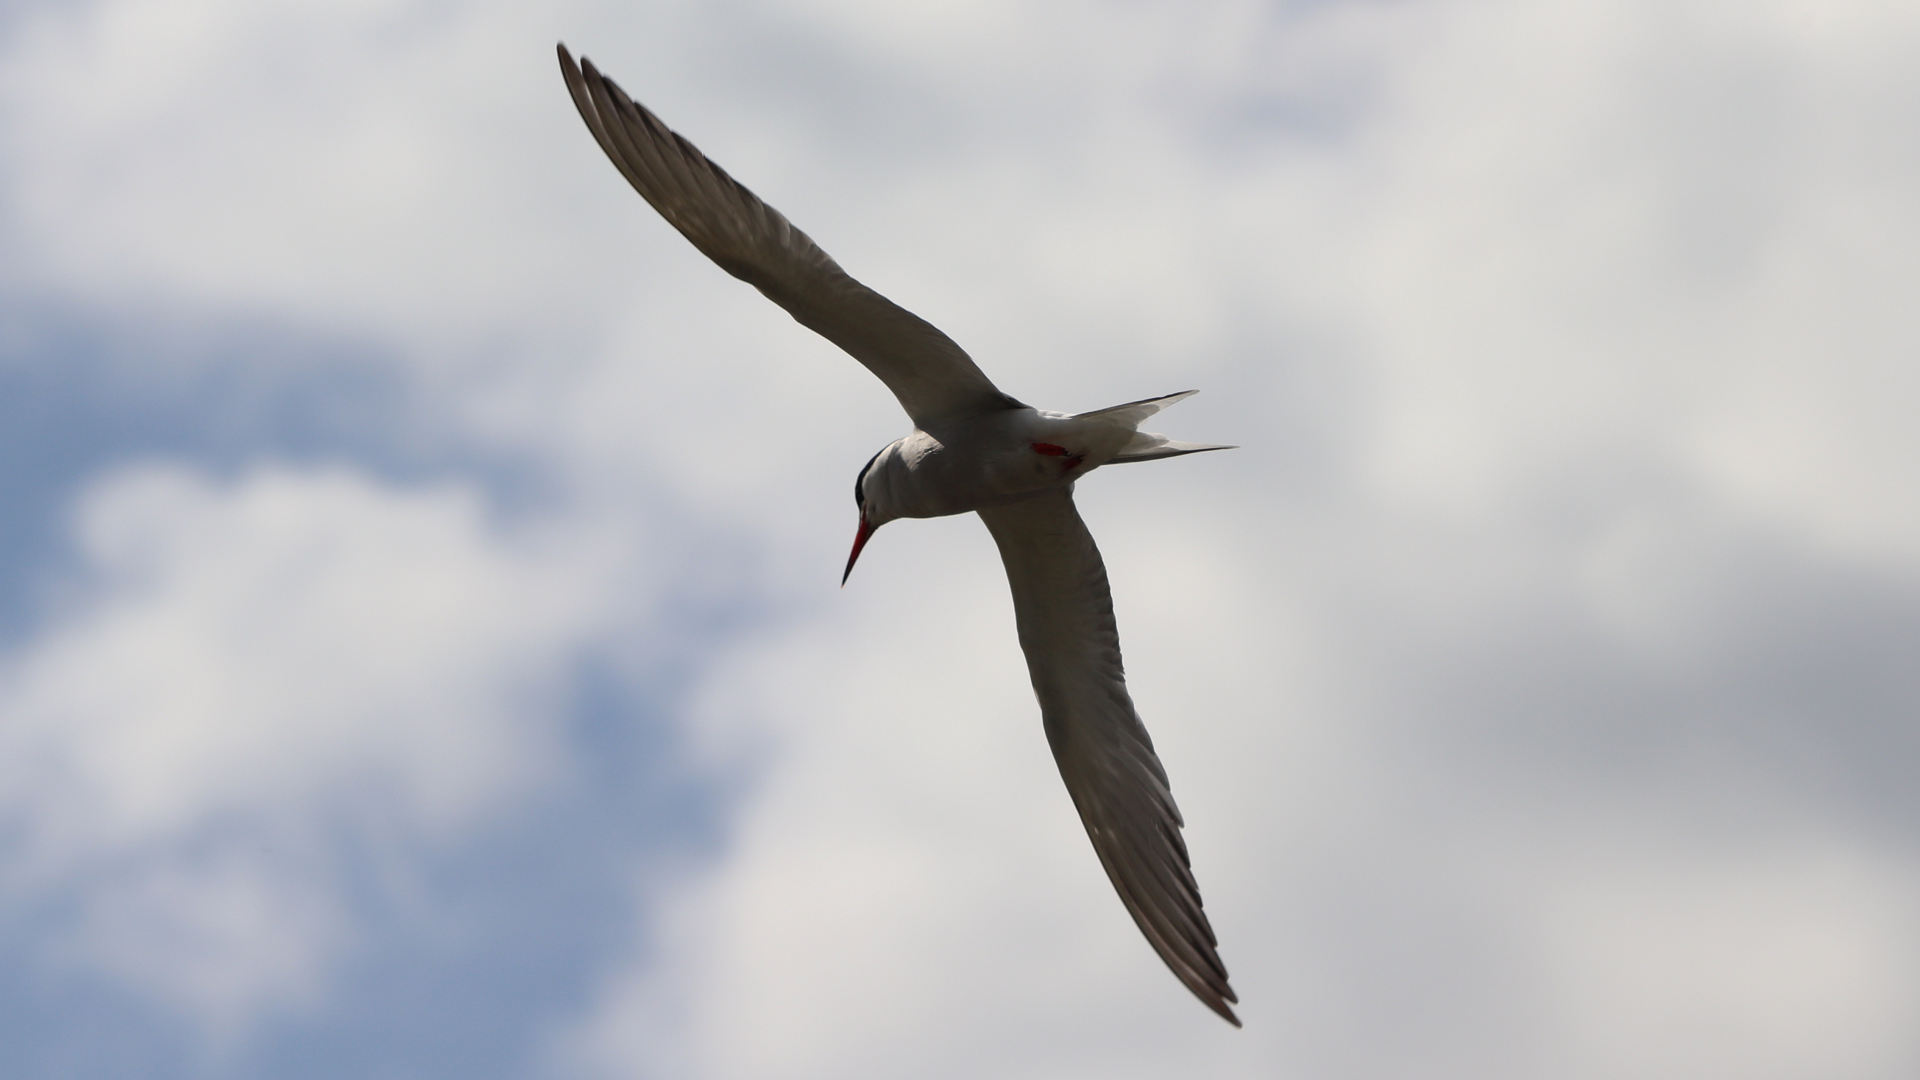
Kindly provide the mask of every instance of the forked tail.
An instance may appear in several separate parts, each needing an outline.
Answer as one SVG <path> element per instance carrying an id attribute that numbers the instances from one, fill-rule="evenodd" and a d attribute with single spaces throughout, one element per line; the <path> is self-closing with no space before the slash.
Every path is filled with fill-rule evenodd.
<path id="1" fill-rule="evenodd" d="M 1156 433 L 1136 431 L 1129 443 L 1107 463 L 1124 463 L 1158 459 L 1200 452 L 1237 448 L 1231 445 L 1181 442 Z M 1073 419 L 1096 419 L 1135 428 L 1156 413 L 1198 392 L 1194 389 L 1160 397 L 1141 400 L 1090 412 L 1075 415 Z"/>

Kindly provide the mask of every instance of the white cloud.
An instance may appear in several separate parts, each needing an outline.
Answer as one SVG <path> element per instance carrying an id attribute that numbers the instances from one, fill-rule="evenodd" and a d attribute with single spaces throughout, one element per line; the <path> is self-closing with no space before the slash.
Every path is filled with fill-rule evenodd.
<path id="1" fill-rule="evenodd" d="M 1914 961 L 1920 950 L 1911 916 L 1916 883 L 1911 863 L 1859 850 L 1844 837 L 1784 834 L 1757 851 L 1737 844 L 1712 855 L 1695 848 L 1663 851 L 1638 837 L 1611 858 L 1581 860 L 1529 914 L 1542 936 L 1554 1026 L 1582 1061 L 1564 1071 L 1569 1076 L 1755 1077 L 1896 1076 L 1909 1060 L 1912 1005 L 1920 996 Z M 1604 852 L 1611 844 L 1591 836 L 1589 852 Z M 1613 1020 L 1604 1028 L 1581 1020 L 1595 1014 Z"/>
<path id="2" fill-rule="evenodd" d="M 128 471 L 94 489 L 81 522 L 88 588 L 15 658 L 6 699 L 42 877 L 76 890 L 78 955 L 244 1029 L 262 1002 L 317 1002 L 354 926 L 326 889 L 339 858 L 311 833 L 340 813 L 364 830 L 452 837 L 565 759 L 544 712 L 565 649 L 599 632 L 609 577 L 755 600 L 699 672 L 678 725 L 704 758 L 746 776 L 717 864 L 677 867 L 665 915 L 636 910 L 637 946 L 578 978 L 601 988 L 553 1046 L 562 1068 L 630 1075 L 1766 1076 L 1832 1063 L 1851 1079 L 1911 1074 L 1914 1013 L 1911 689 L 1886 662 L 1912 634 L 1915 542 L 1914 327 L 1919 36 L 1911 4 L 1394 2 L 905 7 L 875 4 L 168 6 L 114 0 L 25 20 L 4 61 L 7 226 L 23 243 L 11 278 L 117 305 L 239 309 L 377 339 L 425 389 L 408 429 L 532 461 L 557 487 L 561 527 L 533 536 L 462 488 L 393 489 L 343 471 L 262 470 L 216 482 L 185 468 Z M 871 378 L 691 252 L 620 183 L 568 111 L 548 49 L 565 36 L 873 284 L 951 331 L 1014 394 L 1072 409 L 1202 385 L 1164 430 L 1247 449 L 1092 477 L 1081 501 L 1109 556 L 1136 695 L 1166 759 L 1250 1028 L 1234 1034 L 1182 995 L 1112 900 L 1053 774 L 1027 693 L 992 547 L 974 522 L 900 523 L 878 538 L 846 593 L 830 588 L 850 532 L 846 481 L 903 422 Z M 708 542 L 756 552 L 750 583 L 719 581 L 742 562 L 701 558 Z M 663 640 L 683 630 L 671 610 L 630 616 Z"/>
<path id="3" fill-rule="evenodd" d="M 1805 836 L 1795 823 L 1837 814 L 1765 731 L 1829 722 L 1789 701 L 1828 700 L 1864 727 L 1891 722 L 1817 663 L 1763 674 L 1772 655 L 1813 644 L 1803 618 L 1869 636 L 1879 615 L 1850 608 L 1841 579 L 1911 587 L 1909 426 L 1897 422 L 1913 328 L 1886 281 L 1913 287 L 1912 223 L 1891 194 L 1920 175 L 1900 154 L 1845 162 L 1920 113 L 1909 82 L 1845 74 L 1915 53 L 1908 19 L 1861 4 L 1803 40 L 1794 9 L 1466 3 L 1338 6 L 1250 27 L 1229 54 L 1289 56 L 1290 34 L 1343 51 L 1324 77 L 1369 95 L 1324 136 L 1253 126 L 1233 130 L 1254 148 L 1195 146 L 1158 89 L 1203 87 L 1201 116 L 1245 98 L 1326 106 L 1341 94 L 1265 67 L 1124 73 L 1082 58 L 1127 49 L 1133 26 L 1022 24 L 1073 76 L 997 70 L 979 107 L 1079 76 L 1113 92 L 1114 109 L 1046 96 L 1051 124 L 993 139 L 965 130 L 995 178 L 891 177 L 884 197 L 956 218 L 929 289 L 977 321 L 963 337 L 1016 392 L 1094 394 L 1118 377 L 1183 380 L 1178 340 L 1213 354 L 1205 395 L 1168 417 L 1168 431 L 1252 444 L 1235 456 L 1090 477 L 1082 498 L 1108 551 L 1137 691 L 1173 777 L 1250 1029 L 1230 1034 L 1178 992 L 1114 905 L 1063 801 L 983 775 L 1057 787 L 1039 740 L 998 729 L 1034 712 L 1009 681 L 949 684 L 956 656 L 1018 670 L 990 547 L 910 524 L 881 537 L 942 568 L 933 576 L 861 567 L 892 614 L 801 625 L 721 664 L 731 697 L 763 700 L 787 750 L 743 810 L 732 857 L 685 892 L 667 953 L 616 977 L 580 1035 L 581 1058 L 614 1075 L 781 1076 L 917 1075 L 1137 1075 L 1786 1076 L 1827 1060 L 1862 1078 L 1909 1069 L 1912 859 L 1880 838 Z M 1199 55 L 1208 18 L 1148 8 L 1156 57 Z M 1670 809 L 1673 822 L 1644 819 L 1613 849 L 1590 825 L 1646 804 Z M 1823 207 L 1861 204 L 1864 223 L 1838 252 Z M 1719 813 L 1749 814 L 1739 854 L 1720 853 Z M 1886 118 L 1835 143 L 1830 117 Z M 1318 406 L 1304 437 L 1274 426 Z"/>
<path id="4" fill-rule="evenodd" d="M 341 829 L 372 847 L 458 841 L 462 829 L 562 773 L 568 757 L 556 711 L 571 651 L 595 622 L 594 566 L 571 562 L 590 549 L 527 531 L 504 533 L 471 489 L 391 489 L 351 470 L 262 467 L 225 483 L 175 465 L 134 466 L 97 481 L 77 512 L 78 576 L 42 634 L 7 663 L 0 706 L 4 721 L 4 813 L 21 837 L 16 885 L 32 893 L 78 894 L 72 937 L 49 947 L 174 1002 L 227 1039 L 263 1010 L 318 1000 L 332 954 L 352 941 L 335 847 Z"/>
<path id="5" fill-rule="evenodd" d="M 561 281 L 557 271 L 570 260 L 548 215 L 556 200 L 516 198 L 530 146 L 496 142 L 498 130 L 527 128 L 527 112 L 563 114 L 564 102 L 541 102 L 526 84 L 552 64 L 537 50 L 499 52 L 522 31 L 538 40 L 549 35 L 510 5 L 477 5 L 450 12 L 430 4 L 369 2 L 315 9 L 292 3 L 256 5 L 213 0 L 181 5 L 116 0 L 77 8 L 49 8 L 25 18 L 11 44 L 4 91 L 14 169 L 10 197 L 19 243 L 34 256 L 14 269 L 86 296 L 145 296 L 164 303 L 198 302 L 374 330 L 426 352 L 434 338 L 471 349 L 476 336 L 500 334 L 505 296 L 519 298 L 506 312 L 595 290 L 591 283 Z"/>

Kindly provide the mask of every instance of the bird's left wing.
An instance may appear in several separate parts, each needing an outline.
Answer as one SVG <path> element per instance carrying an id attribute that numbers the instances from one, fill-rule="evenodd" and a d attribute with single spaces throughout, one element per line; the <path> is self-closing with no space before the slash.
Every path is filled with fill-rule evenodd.
<path id="1" fill-rule="evenodd" d="M 620 89 L 584 59 L 577 67 L 563 44 L 557 49 L 566 83 L 583 120 L 622 175 L 671 224 L 722 269 L 753 285 L 794 317 L 856 358 L 887 385 L 920 428 L 982 412 L 1024 406 L 998 390 L 964 351 L 940 330 L 853 279 L 806 235 Z"/>
<path id="2" fill-rule="evenodd" d="M 1239 1027 L 1230 1003 L 1237 1001 L 1219 956 L 1180 831 L 1183 823 L 1169 789 L 1166 774 L 1126 689 L 1109 586 L 1100 553 L 1074 505 L 1069 486 L 1018 503 L 978 510 L 1000 549 L 1011 586 L 1019 634 L 1050 745 L 1063 778 L 1106 872 L 1136 924 L 1172 971 L 1202 1002 Z"/>

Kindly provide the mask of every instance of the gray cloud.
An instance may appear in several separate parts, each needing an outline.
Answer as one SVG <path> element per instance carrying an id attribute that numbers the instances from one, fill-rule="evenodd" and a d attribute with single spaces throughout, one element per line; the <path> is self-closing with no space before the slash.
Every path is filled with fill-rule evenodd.
<path id="1" fill-rule="evenodd" d="M 193 798 L 247 789 L 245 771 L 183 767 L 210 716 L 288 778 L 228 806 L 243 831 L 337 806 L 377 814 L 341 762 L 387 761 L 423 793 L 476 776 L 436 747 L 497 754 L 484 829 L 405 824 L 397 846 L 360 831 L 231 867 L 183 843 L 156 843 L 136 888 L 64 871 L 11 892 L 0 945 L 15 956 L 48 924 L 106 926 L 63 974 L 42 968 L 0 993 L 73 993 L 81 1014 L 151 1025 L 122 1073 L 201 1075 L 197 1032 L 222 1031 L 232 1073 L 292 1076 L 312 1040 L 365 1042 L 349 1069 L 473 1075 L 992 1075 L 1904 1077 L 1916 1063 L 1915 644 L 1920 644 L 1913 373 L 1915 18 L 1898 4 L 1404 3 L 1160 6 L 863 3 L 287 8 L 206 0 L 163 21 L 132 2 L 21 15 L 0 64 L 8 302 L 186 324 L 240 318 L 365 345 L 287 353 L 263 368 L 217 350 L 163 349 L 139 375 L 89 369 L 106 394 L 152 385 L 153 438 L 82 454 L 34 504 L 42 543 L 0 570 L 23 582 L 62 559 L 94 606 L 27 616 L 9 647 L 8 739 L 65 731 L 22 703 L 95 690 L 35 674 L 56 653 L 124 688 L 171 643 L 229 617 L 259 629 L 179 692 L 229 697 L 259 683 L 247 650 L 266 649 L 288 704 L 86 714 L 166 747 L 141 774 Z M 547 49 L 563 35 L 876 286 L 952 332 L 1008 390 L 1048 407 L 1083 408 L 1201 385 L 1164 430 L 1245 450 L 1089 477 L 1080 498 L 1111 565 L 1132 683 L 1188 816 L 1195 861 L 1250 1023 L 1234 1034 L 1182 996 L 1109 896 L 1042 748 L 991 543 L 970 519 L 897 525 L 838 594 L 851 472 L 903 422 L 871 378 L 704 262 L 625 190 L 568 112 Z M 282 1011 L 194 1009 L 165 980 L 218 966 L 217 948 L 152 963 L 155 919 L 172 911 L 280 979 Z M 6 856 L 20 881 L 25 835 L 111 807 L 124 787 L 50 773 L 10 794 Z M 345 353 L 385 387 L 363 434 L 272 423 Z M 271 644 L 388 626 L 411 696 L 354 695 L 376 665 Z M 59 524 L 55 508 L 128 506 L 121 531 L 171 607 Z M 220 446 L 179 436 L 215 408 L 194 381 L 245 369 L 262 387 Z M 414 624 L 380 615 L 416 582 L 468 568 L 462 609 Z M 89 652 L 94 629 L 128 611 L 151 611 L 151 646 Z M 434 1038 L 383 1037 L 358 997 L 400 983 L 382 1010 Z M 15 337 L 13 371 L 58 372 L 60 348 Z M 409 522 L 439 522 L 404 552 L 357 540 Z M 263 543 L 242 512 L 276 491 L 287 512 Z M 156 900 L 218 881 L 240 881 L 226 905 Z M 50 1025 L 32 1060 L 57 1063 L 84 1036 Z M 315 621 L 313 606 L 364 587 L 382 599 Z M 438 953 L 380 946 L 451 921 Z M 298 753 L 297 732 L 324 733 L 346 756 Z M 548 928 L 539 949 L 508 946 L 504 925 Z M 525 887 L 530 850 L 560 887 Z M 299 686 L 345 695 L 315 714 Z M 286 592 L 235 591 L 267 570 Z"/>

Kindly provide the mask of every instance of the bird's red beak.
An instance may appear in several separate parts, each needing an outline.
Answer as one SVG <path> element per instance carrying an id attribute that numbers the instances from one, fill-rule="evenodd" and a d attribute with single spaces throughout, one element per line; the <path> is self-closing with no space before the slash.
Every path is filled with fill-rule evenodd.
<path id="1" fill-rule="evenodd" d="M 859 526 L 849 559 L 847 563 L 842 582 L 843 588 L 850 575 L 853 567 L 866 543 L 876 530 L 877 526 L 869 524 L 863 515 L 860 520 Z"/>

